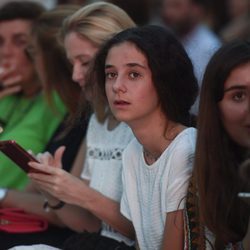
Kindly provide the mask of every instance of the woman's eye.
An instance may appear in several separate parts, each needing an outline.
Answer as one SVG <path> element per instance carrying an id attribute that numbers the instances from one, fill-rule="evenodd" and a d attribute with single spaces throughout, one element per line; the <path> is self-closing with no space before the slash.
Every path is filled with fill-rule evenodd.
<path id="1" fill-rule="evenodd" d="M 115 72 L 107 72 L 106 75 L 106 79 L 111 79 L 115 78 L 116 74 Z"/>
<path id="2" fill-rule="evenodd" d="M 238 92 L 233 95 L 233 100 L 239 102 L 244 100 L 246 95 L 245 94 L 244 92 Z"/>
<path id="3" fill-rule="evenodd" d="M 140 76 L 142 76 L 137 72 L 131 72 L 129 75 L 131 79 L 135 79 L 139 77 Z"/>
<path id="4" fill-rule="evenodd" d="M 28 41 L 23 39 L 16 39 L 15 41 L 15 45 L 18 47 L 26 47 L 28 45 Z"/>
<path id="5" fill-rule="evenodd" d="M 87 61 L 86 62 L 82 62 L 82 66 L 86 67 L 90 65 L 88 64 L 91 62 Z"/>

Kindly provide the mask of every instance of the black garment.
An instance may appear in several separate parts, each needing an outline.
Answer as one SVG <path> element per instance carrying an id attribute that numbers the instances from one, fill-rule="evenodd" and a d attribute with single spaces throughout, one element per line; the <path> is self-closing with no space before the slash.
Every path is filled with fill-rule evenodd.
<path id="1" fill-rule="evenodd" d="M 12 247 L 20 245 L 45 244 L 60 248 L 62 248 L 62 247 L 64 240 L 74 234 L 75 234 L 75 232 L 70 230 L 70 229 L 65 228 L 61 228 L 53 226 L 49 226 L 47 230 L 43 232 L 33 233 L 20 233 L 14 234 L 10 233 L 0 232 L 0 250 L 6 250 Z"/>
<path id="2" fill-rule="evenodd" d="M 119 242 L 113 239 L 106 237 L 102 236 L 98 233 L 94 233 L 85 232 L 72 235 L 71 237 L 67 239 L 63 245 L 63 250 L 115 250 L 132 250 L 136 249 L 132 246 L 129 246 L 122 242 Z"/>
<path id="3" fill-rule="evenodd" d="M 63 156 L 62 161 L 63 167 L 66 171 L 70 171 L 71 167 L 73 163 L 79 148 L 82 142 L 84 137 L 85 137 L 89 119 L 89 117 L 81 119 L 74 127 L 73 127 L 67 132 L 65 136 L 61 137 L 62 133 L 65 131 L 65 127 L 66 127 L 64 122 L 61 123 L 55 132 L 53 136 L 47 145 L 45 151 L 49 151 L 52 155 L 58 148 L 58 147 L 63 145 L 66 146 L 66 149 Z"/>

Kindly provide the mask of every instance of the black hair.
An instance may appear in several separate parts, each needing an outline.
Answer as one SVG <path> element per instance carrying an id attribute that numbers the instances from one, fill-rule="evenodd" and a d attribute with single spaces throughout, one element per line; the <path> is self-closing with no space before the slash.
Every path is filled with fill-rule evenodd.
<path id="1" fill-rule="evenodd" d="M 101 91 L 103 96 L 105 96 L 105 71 L 104 69 L 106 58 L 110 49 L 115 46 L 125 42 L 130 42 L 135 45 L 138 50 L 144 54 L 147 59 L 149 67 L 152 72 L 153 83 L 158 94 L 160 104 L 163 111 L 167 118 L 175 122 L 181 123 L 189 127 L 191 122 L 189 111 L 197 96 L 198 90 L 198 85 L 193 70 L 193 66 L 188 56 L 183 47 L 180 43 L 170 31 L 162 27 L 153 25 L 146 25 L 146 26 L 135 28 L 131 28 L 121 32 L 115 36 L 104 45 L 97 54 L 93 69 L 97 83 Z"/>
<path id="2" fill-rule="evenodd" d="M 8 21 L 18 19 L 23 19 L 32 21 L 36 19 L 45 9 L 42 5 L 34 2 L 28 1 L 15 1 L 7 3 L 0 8 L 0 22 L 3 21 Z"/>

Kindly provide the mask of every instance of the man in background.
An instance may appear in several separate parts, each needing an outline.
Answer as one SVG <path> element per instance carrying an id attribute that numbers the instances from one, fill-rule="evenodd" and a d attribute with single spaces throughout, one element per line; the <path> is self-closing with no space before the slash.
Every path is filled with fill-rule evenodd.
<path id="1" fill-rule="evenodd" d="M 202 81 L 203 75 L 208 62 L 217 49 L 222 45 L 218 37 L 204 24 L 205 10 L 206 6 L 205 4 L 205 0 L 163 0 L 162 19 L 165 25 L 173 30 L 182 43 L 192 62 L 194 67 L 194 71 L 200 86 Z M 199 97 L 192 108 L 192 113 L 197 114 L 198 112 L 198 107 Z"/>

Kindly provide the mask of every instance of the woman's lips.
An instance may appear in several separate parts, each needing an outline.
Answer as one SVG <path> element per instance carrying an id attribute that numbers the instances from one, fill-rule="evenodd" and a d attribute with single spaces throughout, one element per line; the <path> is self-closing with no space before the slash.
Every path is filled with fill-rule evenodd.
<path id="1" fill-rule="evenodd" d="M 130 104 L 131 103 L 121 100 L 115 100 L 117 101 L 113 101 L 115 102 L 113 103 L 115 107 L 124 107 Z"/>

